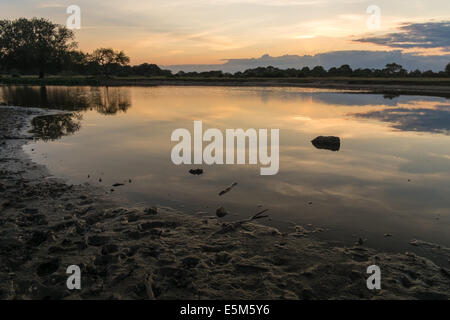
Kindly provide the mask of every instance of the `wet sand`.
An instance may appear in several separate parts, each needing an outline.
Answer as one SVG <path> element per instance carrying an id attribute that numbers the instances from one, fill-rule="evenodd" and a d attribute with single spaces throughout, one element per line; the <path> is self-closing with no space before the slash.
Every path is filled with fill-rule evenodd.
<path id="1" fill-rule="evenodd" d="M 63 181 L 52 178 L 46 168 L 32 163 L 21 147 L 31 139 L 30 121 L 33 117 L 49 113 L 38 109 L 0 107 L 0 299 L 450 299 L 450 269 L 436 265 L 428 259 L 409 253 L 396 254 L 376 251 L 361 244 L 350 247 L 332 245 L 314 238 L 314 229 L 299 226 L 290 233 L 282 233 L 276 229 L 250 222 L 228 226 L 216 219 L 205 219 L 191 216 L 169 208 L 126 207 L 101 188 L 87 185 L 68 185 Z M 381 268 L 381 290 L 368 290 L 366 286 L 366 268 L 374 264 Z M 81 290 L 68 290 L 66 268 L 70 265 L 78 265 L 81 269 Z M 434 250 L 450 258 L 450 249 L 421 241 L 410 244 Z"/>

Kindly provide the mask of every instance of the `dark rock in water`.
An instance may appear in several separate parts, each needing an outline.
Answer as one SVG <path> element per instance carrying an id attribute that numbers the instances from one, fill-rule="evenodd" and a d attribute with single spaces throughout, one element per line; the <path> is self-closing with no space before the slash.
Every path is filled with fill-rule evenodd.
<path id="1" fill-rule="evenodd" d="M 319 136 L 310 142 L 318 149 L 325 149 L 333 151 L 339 151 L 340 147 L 340 139 L 339 137 L 331 136 Z"/>
<path id="2" fill-rule="evenodd" d="M 221 218 L 226 216 L 229 212 L 223 207 L 219 207 L 216 211 L 216 213 L 217 217 Z"/>
<path id="3" fill-rule="evenodd" d="M 189 172 L 190 174 L 195 175 L 199 175 L 203 174 L 203 169 L 190 169 Z"/>
<path id="4" fill-rule="evenodd" d="M 37 269 L 37 275 L 41 277 L 49 275 L 57 271 L 59 267 L 59 261 L 56 259 L 54 259 L 47 262 L 39 265 Z"/>

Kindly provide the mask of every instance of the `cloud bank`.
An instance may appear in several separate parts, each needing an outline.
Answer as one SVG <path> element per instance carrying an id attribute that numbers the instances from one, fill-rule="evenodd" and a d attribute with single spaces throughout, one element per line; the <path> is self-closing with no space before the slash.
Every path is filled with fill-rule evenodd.
<path id="1" fill-rule="evenodd" d="M 219 70 L 232 73 L 245 70 L 251 68 L 272 66 L 284 69 L 291 68 L 301 68 L 307 66 L 311 68 L 315 66 L 320 65 L 327 69 L 345 64 L 349 64 L 353 69 L 362 68 L 383 68 L 386 64 L 394 62 L 400 64 L 407 70 L 414 70 L 418 69 L 422 71 L 430 70 L 437 71 L 442 71 L 450 61 L 450 54 L 446 55 L 424 56 L 411 53 L 404 53 L 400 50 L 386 51 L 378 51 L 351 50 L 347 51 L 336 51 L 313 55 L 286 55 L 278 57 L 273 57 L 269 55 L 264 55 L 260 58 L 238 59 L 227 59 L 225 64 L 193 65 L 168 65 L 163 67 L 174 72 L 183 71 L 187 72 L 196 71 L 200 72 L 202 71 Z"/>
<path id="2" fill-rule="evenodd" d="M 450 52 L 450 24 L 449 20 L 444 22 L 433 22 L 408 24 L 399 28 L 399 32 L 389 33 L 385 35 L 381 36 L 366 37 L 355 40 L 361 42 L 369 43 L 403 49 L 416 48 L 428 49 L 431 48 L 441 48 L 445 51 Z"/>

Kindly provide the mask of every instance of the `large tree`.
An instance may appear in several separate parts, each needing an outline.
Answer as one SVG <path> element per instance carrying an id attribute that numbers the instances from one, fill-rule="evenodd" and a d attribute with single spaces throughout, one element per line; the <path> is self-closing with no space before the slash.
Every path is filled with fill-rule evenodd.
<path id="1" fill-rule="evenodd" d="M 445 72 L 448 73 L 446 74 L 450 76 L 450 63 L 448 64 L 447 65 L 445 69 Z"/>
<path id="2" fill-rule="evenodd" d="M 13 68 L 25 71 L 32 70 L 38 72 L 40 78 L 43 78 L 46 71 L 56 68 L 61 65 L 67 52 L 75 48 L 77 44 L 73 41 L 74 37 L 73 32 L 64 26 L 52 23 L 51 21 L 41 18 L 33 18 L 31 19 L 22 18 L 14 20 L 0 20 L 0 62 L 5 69 L 9 70 Z"/>
<path id="3" fill-rule="evenodd" d="M 110 48 L 99 48 L 94 51 L 90 56 L 90 60 L 98 65 L 102 74 L 106 76 L 110 75 L 112 70 L 114 67 L 127 65 L 131 59 L 122 51 L 116 51 Z"/>
<path id="4" fill-rule="evenodd" d="M 386 67 L 382 70 L 385 75 L 390 76 L 403 76 L 407 75 L 407 70 L 405 70 L 401 65 L 394 63 L 390 63 L 392 64 L 386 64 Z"/>

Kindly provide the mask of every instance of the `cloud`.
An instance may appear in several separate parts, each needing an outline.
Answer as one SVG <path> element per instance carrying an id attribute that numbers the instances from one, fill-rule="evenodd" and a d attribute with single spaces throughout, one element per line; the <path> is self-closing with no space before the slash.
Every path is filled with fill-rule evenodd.
<path id="1" fill-rule="evenodd" d="M 375 36 L 362 38 L 355 40 L 355 41 L 387 46 L 394 48 L 408 49 L 411 48 L 421 48 L 425 49 L 434 48 L 442 48 L 446 51 L 450 51 L 450 21 L 445 21 L 441 22 L 431 22 L 406 24 L 399 28 L 399 32 L 389 33 L 382 36 Z"/>
<path id="2" fill-rule="evenodd" d="M 327 69 L 345 64 L 349 64 L 353 69 L 360 68 L 383 68 L 386 64 L 394 62 L 402 65 L 405 69 L 410 70 L 418 69 L 423 71 L 427 70 L 442 71 L 450 60 L 450 54 L 444 55 L 423 56 L 410 53 L 404 53 L 400 50 L 384 51 L 349 50 L 345 51 L 334 51 L 313 55 L 286 55 L 277 57 L 273 57 L 269 55 L 264 55 L 259 58 L 231 59 L 226 59 L 226 63 L 222 64 L 208 65 L 166 65 L 165 67 L 175 72 L 182 71 L 196 71 L 221 70 L 225 72 L 232 72 L 243 71 L 250 68 L 273 66 L 283 69 L 292 68 L 301 68 L 305 66 L 312 67 L 320 65 Z"/>
<path id="3" fill-rule="evenodd" d="M 312 6 L 325 4 L 329 2 L 329 0 L 187 0 L 182 0 L 180 1 L 172 1 L 167 3 L 170 5 L 191 4 L 220 5 L 245 4 L 257 5 L 262 6 L 274 6 L 278 7 L 287 6 Z"/>
<path id="4" fill-rule="evenodd" d="M 69 6 L 61 3 L 53 2 L 45 2 L 37 5 L 37 7 L 41 9 L 54 8 L 65 8 Z"/>

